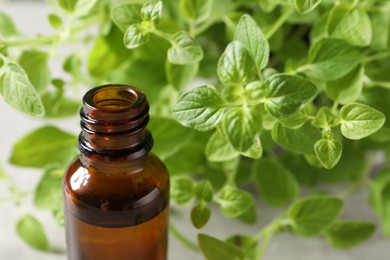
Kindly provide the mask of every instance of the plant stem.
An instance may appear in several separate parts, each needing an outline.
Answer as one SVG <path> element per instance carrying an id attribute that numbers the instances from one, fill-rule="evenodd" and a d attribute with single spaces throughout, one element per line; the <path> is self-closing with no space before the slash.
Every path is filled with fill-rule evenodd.
<path id="1" fill-rule="evenodd" d="M 390 52 L 386 50 L 387 51 L 383 51 L 378 53 L 371 56 L 366 57 L 363 61 L 364 64 L 374 61 L 379 60 L 386 58 L 390 56 Z"/>
<path id="2" fill-rule="evenodd" d="M 6 47 L 14 47 L 28 45 L 29 45 L 52 44 L 53 40 L 57 39 L 61 34 L 62 32 L 54 34 L 43 36 L 39 36 L 34 38 L 17 40 L 13 41 L 6 42 L 2 42 L 2 44 Z M 76 26 L 70 30 L 70 33 L 76 33 L 83 30 L 83 29 L 87 28 L 97 22 L 101 19 L 101 18 L 100 14 L 96 16 L 90 17 L 90 18 L 84 21 L 85 22 L 81 24 L 77 26 Z"/>
<path id="3" fill-rule="evenodd" d="M 155 30 L 150 31 L 161 38 L 165 39 L 167 41 L 172 43 L 173 42 L 172 40 L 173 38 L 171 34 L 169 34 L 157 29 L 153 29 Z"/>
<path id="4" fill-rule="evenodd" d="M 295 10 L 292 8 L 287 8 L 282 14 L 275 22 L 265 33 L 265 37 L 268 39 L 270 39 L 274 34 L 285 22 L 293 12 Z"/>
<path id="5" fill-rule="evenodd" d="M 172 224 L 169 225 L 169 226 L 172 234 L 175 238 L 181 242 L 188 248 L 194 251 L 198 251 L 198 246 L 188 239 L 176 229 L 176 227 Z"/>

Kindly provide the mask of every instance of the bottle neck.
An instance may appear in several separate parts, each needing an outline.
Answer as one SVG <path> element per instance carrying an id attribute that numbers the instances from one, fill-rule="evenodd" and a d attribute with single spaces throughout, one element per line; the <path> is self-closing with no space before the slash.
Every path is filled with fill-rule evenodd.
<path id="1" fill-rule="evenodd" d="M 79 136 L 79 148 L 81 155 L 82 162 L 89 165 L 94 164 L 102 164 L 102 162 L 120 161 L 124 162 L 138 159 L 147 155 L 153 146 L 153 141 L 151 133 L 146 129 L 149 119 L 149 106 L 145 96 L 141 91 L 133 87 L 125 85 L 103 85 L 87 92 L 83 98 L 83 107 L 80 112 L 81 120 L 81 132 Z"/>

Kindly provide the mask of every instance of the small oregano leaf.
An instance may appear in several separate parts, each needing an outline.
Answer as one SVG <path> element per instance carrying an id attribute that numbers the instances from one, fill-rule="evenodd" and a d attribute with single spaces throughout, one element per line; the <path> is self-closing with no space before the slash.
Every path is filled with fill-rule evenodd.
<path id="1" fill-rule="evenodd" d="M 312 125 L 318 128 L 326 128 L 333 127 L 339 124 L 340 122 L 339 118 L 335 116 L 329 108 L 325 106 L 324 106 L 322 107 L 321 107 L 312 121 Z"/>
<path id="2" fill-rule="evenodd" d="M 132 3 L 128 3 L 125 2 L 116 4 L 112 7 L 110 15 L 113 22 L 120 28 L 122 32 L 125 32 L 130 25 L 132 24 L 141 22 L 140 9 L 141 11 L 141 5 Z"/>
<path id="3" fill-rule="evenodd" d="M 208 144 L 207 142 L 205 153 L 208 159 L 208 160 L 217 162 L 221 161 L 221 162 L 229 160 L 237 157 L 239 154 L 230 143 L 223 134 L 221 134 L 217 129 L 209 139 Z"/>
<path id="4" fill-rule="evenodd" d="M 298 11 L 299 12 L 303 14 L 309 13 L 310 12 L 316 8 L 321 2 L 321 0 L 295 0 L 295 6 Z"/>
<path id="5" fill-rule="evenodd" d="M 124 35 L 124 45 L 129 49 L 133 49 L 138 47 L 148 42 L 150 38 L 150 33 L 144 28 L 139 24 L 131 24 L 127 29 Z"/>
<path id="6" fill-rule="evenodd" d="M 77 1 L 74 8 L 74 15 L 79 17 L 87 15 L 92 9 L 98 1 L 96 0 L 77 0 Z"/>
<path id="7" fill-rule="evenodd" d="M 30 82 L 26 73 L 21 67 L 20 65 L 14 62 L 8 61 L 3 65 L 4 73 L 0 78 L 0 93 L 3 97 L 6 102 L 12 107 L 26 114 L 39 117 L 43 116 L 45 112 L 42 102 L 37 92 Z"/>
<path id="8" fill-rule="evenodd" d="M 77 154 L 75 146 L 77 142 L 77 136 L 63 131 L 53 126 L 44 126 L 28 134 L 21 139 L 14 145 L 10 160 L 12 164 L 20 166 L 39 167 L 43 167 L 51 163 L 66 163 Z"/>
<path id="9" fill-rule="evenodd" d="M 43 227 L 41 223 L 37 219 L 31 215 L 24 215 L 18 222 L 16 227 L 18 235 L 29 245 L 34 248 L 41 251 L 50 251 L 50 246 Z"/>
<path id="10" fill-rule="evenodd" d="M 272 115 L 277 118 L 286 118 L 296 113 L 304 107 L 313 100 L 317 93 L 317 89 L 316 85 L 309 80 L 299 76 L 286 74 L 276 74 L 269 78 L 265 81 L 266 87 L 268 91 L 266 92 L 265 107 L 268 112 Z"/>
<path id="11" fill-rule="evenodd" d="M 65 169 L 55 164 L 46 167 L 44 174 L 39 183 L 35 191 L 34 198 L 34 202 L 36 206 L 42 209 L 51 210 L 58 209 L 58 205 L 62 200 L 62 179 Z"/>
<path id="12" fill-rule="evenodd" d="M 276 206 L 283 206 L 297 197 L 299 193 L 299 185 L 297 181 L 291 172 L 276 160 L 265 159 L 261 159 L 254 162 L 252 170 L 252 176 L 254 177 L 258 190 L 265 202 L 271 205 Z"/>
<path id="13" fill-rule="evenodd" d="M 239 153 L 242 155 L 253 159 L 257 159 L 261 158 L 262 154 L 263 154 L 263 150 L 260 138 L 259 136 L 256 136 L 253 141 L 253 143 L 249 148 L 248 150 Z"/>
<path id="14" fill-rule="evenodd" d="M 61 27 L 62 25 L 62 21 L 61 17 L 57 16 L 59 15 L 53 14 L 49 14 L 48 19 L 49 22 L 52 27 L 57 29 Z"/>
<path id="15" fill-rule="evenodd" d="M 206 20 L 210 17 L 213 1 L 219 1 L 217 0 L 180 0 L 180 10 L 184 17 L 188 18 L 190 20 L 194 21 L 198 23 L 202 22 Z"/>
<path id="16" fill-rule="evenodd" d="M 201 47 L 186 31 L 180 31 L 175 33 L 171 42 L 172 44 L 168 51 L 168 59 L 171 63 L 178 64 L 187 64 L 199 62 L 203 57 L 203 51 Z"/>
<path id="17" fill-rule="evenodd" d="M 220 204 L 222 212 L 228 217 L 234 218 L 239 216 L 245 212 L 250 208 L 253 203 L 253 199 L 252 195 L 245 191 L 236 188 L 231 186 L 224 186 L 220 191 L 215 198 L 216 202 Z"/>
<path id="18" fill-rule="evenodd" d="M 192 81 L 197 74 L 198 72 L 199 67 L 199 63 L 194 63 L 181 65 L 179 64 L 174 64 L 166 60 L 165 67 L 166 75 L 168 83 L 170 83 L 176 90 L 181 91 L 187 87 Z"/>
<path id="19" fill-rule="evenodd" d="M 208 222 L 210 218 L 211 214 L 211 210 L 209 209 L 205 203 L 201 202 L 192 208 L 191 213 L 191 221 L 195 228 L 200 229 L 204 227 Z"/>
<path id="20" fill-rule="evenodd" d="M 324 168 L 329 169 L 331 169 L 337 164 L 341 157 L 342 153 L 342 145 L 339 141 L 335 140 L 319 139 L 315 144 L 314 149 L 317 157 L 319 161 L 320 161 Z"/>
<path id="21" fill-rule="evenodd" d="M 207 260 L 219 260 L 223 259 L 236 260 L 244 260 L 245 256 L 242 250 L 238 247 L 230 243 L 225 242 L 210 236 L 203 234 L 198 234 L 198 241 L 200 249 Z"/>
<path id="22" fill-rule="evenodd" d="M 252 80 L 255 74 L 251 58 L 247 50 L 241 43 L 237 41 L 233 41 L 226 47 L 225 51 L 221 56 L 218 63 L 218 69 L 217 71 L 220 81 L 226 85 L 232 84 L 243 85 L 247 83 Z"/>
<path id="23" fill-rule="evenodd" d="M 177 204 L 182 205 L 189 203 L 194 197 L 194 193 L 195 183 L 191 178 L 183 176 L 174 176 L 176 177 L 171 178 L 170 189 L 170 195 L 171 197 Z"/>
<path id="24" fill-rule="evenodd" d="M 50 72 L 48 62 L 48 54 L 44 52 L 33 50 L 26 50 L 28 51 L 23 51 L 20 57 L 19 62 L 20 65 L 24 70 L 28 76 L 28 78 L 37 91 L 41 93 L 46 90 L 50 82 Z"/>
<path id="25" fill-rule="evenodd" d="M 243 152 L 249 149 L 252 145 L 255 137 L 258 133 L 260 129 L 255 120 L 249 108 L 245 107 L 233 107 L 228 110 L 223 116 L 222 121 L 222 129 L 231 145 L 239 152 Z"/>
<path id="26" fill-rule="evenodd" d="M 325 81 L 334 80 L 345 75 L 356 67 L 361 60 L 362 52 L 359 48 L 355 47 L 340 39 L 324 38 L 312 45 L 309 50 L 309 65 L 305 65 L 304 68 L 305 73 L 311 77 Z"/>
<path id="27" fill-rule="evenodd" d="M 362 92 L 363 86 L 363 80 L 365 73 L 363 66 L 358 66 L 350 72 L 344 76 L 336 80 L 327 82 L 325 91 L 328 96 L 335 101 L 341 104 L 346 104 L 354 102 L 359 98 Z"/>
<path id="28" fill-rule="evenodd" d="M 195 194 L 198 200 L 202 200 L 208 203 L 209 203 L 212 201 L 213 195 L 213 187 L 210 181 L 208 180 L 202 180 L 196 185 L 195 190 Z"/>
<path id="29" fill-rule="evenodd" d="M 272 137 L 274 141 L 282 146 L 287 149 L 294 152 L 306 154 L 314 154 L 314 145 L 317 140 L 321 138 L 321 132 L 310 124 L 308 123 L 304 124 L 301 128 L 297 129 L 292 129 L 285 127 L 280 123 L 276 123 L 272 131 Z"/>
<path id="30" fill-rule="evenodd" d="M 58 2 L 63 9 L 69 12 L 73 12 L 75 5 L 77 1 L 78 0 L 58 0 Z"/>
<path id="31" fill-rule="evenodd" d="M 292 221 L 291 226 L 294 232 L 299 235 L 304 236 L 316 236 L 327 230 L 336 220 L 339 216 L 343 208 L 343 202 L 339 198 L 326 195 L 316 195 L 307 198 L 301 199 L 295 202 L 289 209 L 287 213 L 288 217 Z"/>
<path id="32" fill-rule="evenodd" d="M 158 1 L 156 2 L 150 2 L 143 5 L 141 9 L 141 17 L 143 21 L 147 21 L 152 22 L 157 25 L 160 21 L 162 12 L 163 5 L 162 1 Z"/>
<path id="33" fill-rule="evenodd" d="M 373 234 L 375 230 L 375 226 L 373 223 L 361 221 L 340 221 L 333 224 L 326 233 L 326 238 L 329 243 L 336 248 L 340 248 L 344 249 L 352 247 L 357 245 L 369 239 Z"/>
<path id="34" fill-rule="evenodd" d="M 252 17 L 245 13 L 240 19 L 235 31 L 234 40 L 240 42 L 248 51 L 254 62 L 256 66 L 256 70 L 258 73 L 268 64 L 269 54 L 269 44 L 262 31 L 255 21 L 254 21 Z"/>
<path id="35" fill-rule="evenodd" d="M 5 13 L 0 11 L 0 36 L 6 37 L 10 37 L 16 35 L 18 35 L 18 31 L 11 17 Z"/>
<path id="36" fill-rule="evenodd" d="M 369 106 L 357 103 L 351 103 L 353 104 L 348 104 L 342 107 L 340 111 L 341 125 L 341 132 L 346 138 L 354 140 L 358 140 L 363 138 L 372 134 L 381 128 L 385 122 L 385 117 L 383 113 Z"/>
<path id="37" fill-rule="evenodd" d="M 360 8 L 352 8 L 346 4 L 341 4 L 334 6 L 329 15 L 328 22 L 328 31 L 329 35 L 333 38 L 339 38 L 344 40 L 352 45 L 360 46 L 364 47 L 369 45 L 372 40 L 372 28 L 370 18 L 364 9 Z"/>
<path id="38" fill-rule="evenodd" d="M 183 125 L 200 131 L 208 131 L 214 128 L 219 121 L 221 117 L 224 110 L 225 106 L 224 102 L 221 97 L 217 91 L 213 86 L 209 85 L 204 85 L 193 89 L 188 92 L 183 94 L 178 100 L 174 106 L 172 112 L 172 117 Z"/>

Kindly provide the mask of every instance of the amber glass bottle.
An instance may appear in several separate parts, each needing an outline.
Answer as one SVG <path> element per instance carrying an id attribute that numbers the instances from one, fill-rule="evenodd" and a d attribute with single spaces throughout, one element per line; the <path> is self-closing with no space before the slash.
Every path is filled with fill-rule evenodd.
<path id="1" fill-rule="evenodd" d="M 68 259 L 73 260 L 158 260 L 167 259 L 167 236 L 169 196 L 169 179 L 165 166 L 156 156 L 150 153 L 153 143 L 152 136 L 146 128 L 149 118 L 148 112 L 149 106 L 144 94 L 139 90 L 133 87 L 124 85 L 104 85 L 88 91 L 83 98 L 83 107 L 80 112 L 82 132 L 79 137 L 79 145 L 80 155 L 70 165 L 64 177 L 63 183 Z"/>

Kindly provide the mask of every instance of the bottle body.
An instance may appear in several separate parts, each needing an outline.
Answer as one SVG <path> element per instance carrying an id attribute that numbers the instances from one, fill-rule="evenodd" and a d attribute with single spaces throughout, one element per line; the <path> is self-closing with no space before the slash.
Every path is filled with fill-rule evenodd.
<path id="1" fill-rule="evenodd" d="M 97 260 L 102 259 L 125 260 L 163 260 L 167 259 L 167 237 L 169 206 L 169 176 L 163 163 L 153 154 L 149 152 L 152 142 L 150 133 L 145 129 L 148 118 L 143 111 L 130 116 L 124 121 L 125 114 L 129 115 L 130 111 L 125 111 L 133 107 L 135 98 L 130 96 L 129 104 L 125 104 L 129 96 L 120 101 L 120 111 L 115 111 L 118 100 L 112 99 L 112 89 L 107 86 L 100 91 L 111 91 L 111 100 L 107 98 L 107 93 L 99 98 L 105 104 L 109 104 L 108 115 L 100 118 L 94 116 L 98 111 L 91 112 L 89 108 L 82 110 L 82 131 L 79 142 L 79 149 L 81 153 L 70 165 L 63 179 L 64 201 L 68 259 L 73 260 Z M 120 85 L 113 92 L 124 94 Z M 122 126 L 123 122 L 128 125 L 132 123 L 131 127 Z M 97 106 L 98 110 L 106 107 Z"/>

